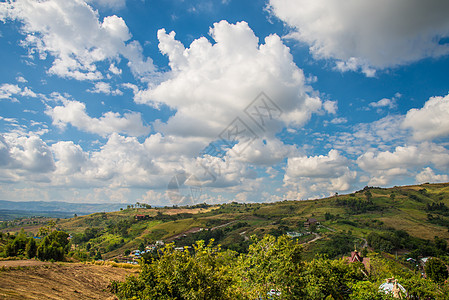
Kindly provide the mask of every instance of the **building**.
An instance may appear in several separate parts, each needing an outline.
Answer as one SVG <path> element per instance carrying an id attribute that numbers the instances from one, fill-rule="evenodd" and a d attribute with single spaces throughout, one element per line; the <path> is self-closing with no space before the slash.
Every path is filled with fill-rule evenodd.
<path id="1" fill-rule="evenodd" d="M 312 225 L 316 225 L 319 224 L 318 220 L 314 218 L 308 218 L 304 223 L 304 227 L 307 228 L 308 228 Z"/>
<path id="2" fill-rule="evenodd" d="M 151 217 L 148 215 L 135 215 L 135 219 L 138 220 L 143 220 L 148 219 Z"/>
<path id="3" fill-rule="evenodd" d="M 350 263 L 360 262 L 361 263 L 364 265 L 364 270 L 361 271 L 364 273 L 367 277 L 370 271 L 370 258 L 364 257 L 363 258 L 357 250 L 356 250 L 352 252 L 350 257 L 342 257 L 345 259 Z"/>

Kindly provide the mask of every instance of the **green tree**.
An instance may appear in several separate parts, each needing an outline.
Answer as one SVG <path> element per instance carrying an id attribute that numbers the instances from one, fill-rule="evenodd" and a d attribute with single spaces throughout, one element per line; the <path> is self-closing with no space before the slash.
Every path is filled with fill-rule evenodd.
<path id="1" fill-rule="evenodd" d="M 98 250 L 95 255 L 94 259 L 97 260 L 101 260 L 102 258 L 101 252 Z"/>
<path id="2" fill-rule="evenodd" d="M 65 255 L 68 251 L 69 245 L 68 234 L 64 232 L 55 230 L 48 235 L 44 237 L 44 238 L 37 249 L 37 253 L 36 255 L 39 259 L 44 260 L 51 260 L 51 259 L 59 261 L 63 260 Z"/>
<path id="3" fill-rule="evenodd" d="M 11 256 L 11 257 L 25 254 L 25 250 L 28 239 L 23 229 L 21 229 L 21 230 L 14 239 L 10 240 L 5 247 L 5 252 L 6 256 Z"/>
<path id="4" fill-rule="evenodd" d="M 232 287 L 236 280 L 235 275 L 231 272 L 232 260 L 235 259 L 235 253 L 228 251 L 222 252 L 219 247 L 213 247 L 211 242 L 207 247 L 202 240 L 194 244 L 194 251 L 192 255 L 188 250 L 182 251 L 178 251 L 174 249 L 174 244 L 167 244 L 163 250 L 158 259 L 153 259 L 151 262 L 142 264 L 142 270 L 139 277 L 128 277 L 126 281 L 122 283 L 114 282 L 113 287 L 120 299 L 225 299 L 241 299 L 240 292 Z"/>
<path id="5" fill-rule="evenodd" d="M 448 277 L 448 273 L 447 268 L 445 264 L 441 259 L 435 258 L 431 258 L 426 264 L 425 269 L 426 275 L 432 280 L 438 283 L 441 283 L 445 281 Z"/>
<path id="6" fill-rule="evenodd" d="M 35 257 L 37 253 L 37 246 L 36 242 L 34 238 L 30 238 L 27 243 L 26 246 L 25 250 L 26 254 L 27 257 L 30 258 L 30 259 Z"/>
<path id="7" fill-rule="evenodd" d="M 306 263 L 304 272 L 301 275 L 307 283 L 305 290 L 307 293 L 307 299 L 345 299 L 351 292 L 350 286 L 365 278 L 365 276 L 361 271 L 365 269 L 362 263 L 356 263 L 348 264 L 344 259 L 336 260 L 332 260 L 322 257 Z"/>
<path id="8" fill-rule="evenodd" d="M 250 298 L 264 297 L 271 289 L 280 290 L 283 299 L 299 299 L 304 297 L 304 283 L 302 279 L 299 275 L 303 267 L 303 263 L 301 259 L 302 247 L 295 241 L 284 235 L 277 238 L 267 235 L 263 239 L 259 240 L 252 236 L 254 242 L 249 248 L 248 254 L 239 256 L 239 269 L 240 277 L 244 279 L 240 283 L 243 290 L 248 291 Z"/>
<path id="9" fill-rule="evenodd" d="M 139 246 L 139 249 L 141 252 L 145 250 L 145 246 L 143 242 L 141 242 Z"/>

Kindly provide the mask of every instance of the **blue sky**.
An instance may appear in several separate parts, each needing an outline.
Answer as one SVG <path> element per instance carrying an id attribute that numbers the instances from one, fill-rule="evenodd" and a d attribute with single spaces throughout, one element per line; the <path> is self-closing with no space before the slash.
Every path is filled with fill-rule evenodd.
<path id="1" fill-rule="evenodd" d="M 0 55 L 2 62 L 0 80 L 0 199 L 20 201 L 117 202 L 129 203 L 143 202 L 155 205 L 238 202 L 267 202 L 288 199 L 307 199 L 354 191 L 367 186 L 386 186 L 449 181 L 449 18 L 449 3 L 443 0 L 351 1 L 314 0 L 216 1 L 172 0 L 165 1 L 123 0 L 20 0 L 0 2 Z"/>

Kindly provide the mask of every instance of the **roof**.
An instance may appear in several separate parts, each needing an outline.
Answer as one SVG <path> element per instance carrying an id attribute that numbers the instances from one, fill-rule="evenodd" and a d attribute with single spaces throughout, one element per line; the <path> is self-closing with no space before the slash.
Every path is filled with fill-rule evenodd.
<path id="1" fill-rule="evenodd" d="M 363 262 L 363 259 L 359 254 L 357 250 L 356 250 L 352 252 L 351 251 L 351 255 L 350 262 L 354 262 L 358 261 L 359 262 Z"/>
<path id="2" fill-rule="evenodd" d="M 318 222 L 318 220 L 314 218 L 309 218 L 308 217 L 307 222 L 312 223 Z"/>

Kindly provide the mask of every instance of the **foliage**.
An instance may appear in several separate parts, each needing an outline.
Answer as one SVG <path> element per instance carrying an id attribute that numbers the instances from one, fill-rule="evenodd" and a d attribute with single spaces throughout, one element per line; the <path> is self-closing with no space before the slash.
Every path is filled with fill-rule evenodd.
<path id="1" fill-rule="evenodd" d="M 37 249 L 36 255 L 39 259 L 44 260 L 51 260 L 62 261 L 69 249 L 69 242 L 68 238 L 69 236 L 66 232 L 60 231 L 55 230 L 48 235 L 44 237 Z"/>
<path id="2" fill-rule="evenodd" d="M 37 253 L 37 246 L 36 242 L 34 238 L 30 238 L 27 243 L 25 249 L 25 251 L 27 258 L 31 258 L 30 259 L 35 257 Z"/>
<path id="3" fill-rule="evenodd" d="M 298 276 L 304 267 L 301 258 L 302 247 L 297 243 L 286 236 L 276 238 L 267 234 L 263 239 L 259 240 L 253 237 L 254 243 L 250 245 L 248 254 L 240 254 L 238 266 L 239 277 L 244 279 L 240 283 L 241 287 L 253 298 L 265 296 L 271 289 L 280 290 L 283 299 L 298 299 L 304 296 L 304 281 Z"/>
<path id="4" fill-rule="evenodd" d="M 432 280 L 438 283 L 441 283 L 445 281 L 448 277 L 448 271 L 446 265 L 441 259 L 436 258 L 432 258 L 426 263 L 425 270 L 425 271 L 428 277 Z"/>
<path id="5" fill-rule="evenodd" d="M 155 259 L 150 263 L 142 265 L 142 270 L 139 277 L 128 277 L 124 283 L 113 282 L 113 288 L 121 299 L 161 299 L 237 299 L 242 298 L 238 291 L 233 288 L 232 283 L 236 280 L 231 272 L 231 262 L 234 254 L 228 251 L 222 252 L 219 247 L 213 247 L 212 244 L 207 245 L 203 242 L 199 240 L 194 247 L 194 252 L 192 255 L 188 250 L 180 251 L 175 250 L 173 244 L 167 245 L 161 252 L 159 259 Z"/>
<path id="6" fill-rule="evenodd" d="M 329 239 L 325 240 L 323 244 L 317 246 L 314 252 L 325 255 L 330 258 L 335 258 L 340 257 L 348 253 L 352 250 L 354 250 L 354 247 L 356 240 L 352 235 L 343 233 L 337 233 L 330 236 Z"/>
<path id="7" fill-rule="evenodd" d="M 307 283 L 305 289 L 307 293 L 307 299 L 346 299 L 351 293 L 351 286 L 357 282 L 363 280 L 365 277 L 361 271 L 364 266 L 360 263 L 348 264 L 344 259 L 336 260 L 330 260 L 326 258 L 319 258 L 307 263 L 303 275 L 302 275 Z"/>

